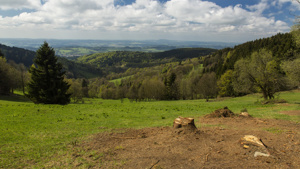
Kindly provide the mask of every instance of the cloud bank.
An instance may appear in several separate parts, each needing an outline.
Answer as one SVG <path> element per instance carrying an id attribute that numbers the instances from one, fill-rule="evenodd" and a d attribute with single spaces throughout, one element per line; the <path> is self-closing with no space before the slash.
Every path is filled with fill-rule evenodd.
<path id="1" fill-rule="evenodd" d="M 19 9 L 31 9 L 31 12 L 24 12 L 12 17 L 6 17 L 0 16 L 0 29 L 5 35 L 0 35 L 0 37 L 9 36 L 15 37 L 16 36 L 38 38 L 101 39 L 158 39 L 162 38 L 186 40 L 213 41 L 244 41 L 275 34 L 278 32 L 286 32 L 290 29 L 287 23 L 281 20 L 277 20 L 273 17 L 266 17 L 261 13 L 272 5 L 277 5 L 287 3 L 287 0 L 278 0 L 271 3 L 267 0 L 263 0 L 258 4 L 250 6 L 237 5 L 233 6 L 222 7 L 213 2 L 201 0 L 170 0 L 163 3 L 156 0 L 137 0 L 133 3 L 129 5 L 115 5 L 114 0 L 41 0 L 1 0 L 0 9 L 4 10 Z"/>

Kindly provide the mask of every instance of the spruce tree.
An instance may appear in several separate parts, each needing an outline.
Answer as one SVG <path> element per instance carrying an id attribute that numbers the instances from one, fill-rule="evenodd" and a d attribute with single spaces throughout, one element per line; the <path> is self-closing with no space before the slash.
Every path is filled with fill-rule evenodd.
<path id="1" fill-rule="evenodd" d="M 70 101 L 70 94 L 66 94 L 66 93 L 70 86 L 67 82 L 64 81 L 64 77 L 65 73 L 62 69 L 62 65 L 57 62 L 57 58 L 55 55 L 54 49 L 49 46 L 47 42 L 43 42 L 45 43 L 37 50 L 35 59 L 34 60 L 35 65 L 32 65 L 29 71 L 31 74 L 31 80 L 28 86 L 28 96 L 33 102 L 37 104 L 41 103 L 48 104 L 68 104 Z"/>
<path id="2" fill-rule="evenodd" d="M 4 56 L 2 52 L 1 53 L 1 48 L 0 51 L 0 58 L 4 58 Z"/>

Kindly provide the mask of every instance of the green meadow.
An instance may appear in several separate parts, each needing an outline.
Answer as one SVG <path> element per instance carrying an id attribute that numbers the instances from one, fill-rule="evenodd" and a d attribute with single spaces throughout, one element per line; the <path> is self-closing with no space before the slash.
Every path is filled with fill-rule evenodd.
<path id="1" fill-rule="evenodd" d="M 215 110 L 226 106 L 234 112 L 238 113 L 247 108 L 248 113 L 254 117 L 280 119 L 300 122 L 300 116 L 291 116 L 279 113 L 282 111 L 300 110 L 300 91 L 291 91 L 289 92 L 283 92 L 278 95 L 279 99 L 284 99 L 288 103 L 278 104 L 260 104 L 261 99 L 259 95 L 255 94 L 236 98 L 224 98 L 208 102 L 204 100 L 155 101 L 143 102 L 131 102 L 126 99 L 122 101 L 118 100 L 86 99 L 84 103 L 80 104 L 58 105 L 36 105 L 21 96 L 0 96 L 0 168 L 43 168 L 58 156 L 63 157 L 68 153 L 69 147 L 89 139 L 93 134 L 113 129 L 124 128 L 139 128 L 163 126 L 172 126 L 173 121 L 177 116 L 190 117 L 194 117 L 198 126 L 201 130 L 201 124 L 197 123 L 198 118 L 210 113 Z"/>

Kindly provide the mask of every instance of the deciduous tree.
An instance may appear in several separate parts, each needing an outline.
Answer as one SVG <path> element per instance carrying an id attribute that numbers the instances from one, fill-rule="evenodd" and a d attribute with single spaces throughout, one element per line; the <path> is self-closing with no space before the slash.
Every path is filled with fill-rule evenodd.
<path id="1" fill-rule="evenodd" d="M 77 102 L 83 101 L 83 97 L 82 86 L 80 79 L 69 79 L 67 80 L 70 85 L 70 88 L 68 90 L 68 94 L 71 94 L 71 98 L 74 103 L 79 103 Z"/>
<path id="2" fill-rule="evenodd" d="M 169 100 L 178 100 L 180 96 L 179 92 L 179 88 L 175 81 L 177 76 L 176 75 L 175 73 L 171 73 L 165 80 L 165 82 L 164 82 L 166 87 L 165 89 L 166 95 L 166 99 Z"/>
<path id="3" fill-rule="evenodd" d="M 286 61 L 282 63 L 282 68 L 286 74 L 289 80 L 289 82 L 293 85 L 291 86 L 296 86 L 300 87 L 300 58 L 297 58 L 297 59 L 290 61 Z"/>
<path id="4" fill-rule="evenodd" d="M 219 95 L 224 97 L 225 96 L 234 96 L 235 94 L 233 86 L 233 70 L 227 70 L 221 77 L 217 83 L 219 90 Z"/>
<path id="5" fill-rule="evenodd" d="M 251 58 L 246 59 L 242 59 L 236 62 L 234 67 L 235 71 L 234 72 L 235 76 L 234 87 L 237 92 L 245 92 L 250 91 L 256 88 L 258 88 L 260 92 L 262 92 L 264 99 L 273 99 L 275 92 L 277 92 L 282 84 L 283 83 L 281 75 L 279 72 L 278 64 L 276 62 L 271 52 L 266 50 L 267 49 L 263 49 L 256 52 L 252 53 Z"/>
<path id="6" fill-rule="evenodd" d="M 5 58 L 4 57 L 0 57 L 0 94 L 9 94 L 10 90 L 10 86 L 11 86 L 10 82 L 9 73 L 10 69 L 10 65 L 7 63 Z"/>
<path id="7" fill-rule="evenodd" d="M 217 87 L 217 80 L 216 75 L 213 71 L 212 73 L 207 73 L 203 74 L 203 75 L 199 81 L 197 86 L 198 86 L 199 95 L 200 94 L 207 100 L 205 101 L 209 101 L 210 98 L 216 98 L 218 92 Z"/>
<path id="8" fill-rule="evenodd" d="M 84 97 L 89 97 L 89 91 L 88 93 L 89 88 L 88 87 L 89 83 L 88 80 L 84 79 L 82 79 L 82 89 L 81 90 Z"/>

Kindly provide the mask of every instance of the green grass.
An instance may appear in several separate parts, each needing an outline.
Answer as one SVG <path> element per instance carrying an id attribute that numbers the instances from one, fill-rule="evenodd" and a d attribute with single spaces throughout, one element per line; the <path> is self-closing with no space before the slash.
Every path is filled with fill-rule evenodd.
<path id="1" fill-rule="evenodd" d="M 128 76 L 116 79 L 108 81 L 114 83 L 116 84 L 114 85 L 119 85 L 123 79 L 126 79 L 132 77 L 133 75 L 129 76 Z"/>
<path id="2" fill-rule="evenodd" d="M 276 134 L 280 134 L 284 132 L 284 130 L 278 128 L 274 128 L 273 127 L 269 128 L 266 128 L 265 130 L 272 133 Z"/>
<path id="3" fill-rule="evenodd" d="M 68 48 L 60 48 L 56 49 L 57 54 L 64 56 L 73 55 L 77 55 L 75 56 L 82 55 L 87 55 L 93 53 L 97 53 L 98 51 L 87 48 L 81 47 L 76 47 L 70 48 L 66 47 Z"/>
<path id="4" fill-rule="evenodd" d="M 205 100 L 177 101 L 130 102 L 126 100 L 122 103 L 118 100 L 110 100 L 94 99 L 86 100 L 84 104 L 71 104 L 63 106 L 59 105 L 35 105 L 22 96 L 0 96 L 0 168 L 22 168 L 26 167 L 35 168 L 41 168 L 53 161 L 53 157 L 60 156 L 67 156 L 69 147 L 89 138 L 92 134 L 116 128 L 139 128 L 161 126 L 172 126 L 173 121 L 177 116 L 192 117 L 196 118 L 202 116 L 222 107 L 226 106 L 234 112 L 239 113 L 242 109 L 246 108 L 249 114 L 255 117 L 281 119 L 300 122 L 299 116 L 290 116 L 278 113 L 281 111 L 294 110 L 299 110 L 300 106 L 299 102 L 300 92 L 284 92 L 280 94 L 280 98 L 287 100 L 289 104 L 283 104 L 262 105 L 257 103 L 259 95 L 251 95 L 243 97 L 227 99 L 221 101 L 205 102 Z M 277 130 L 269 129 L 273 132 L 277 132 Z"/>

